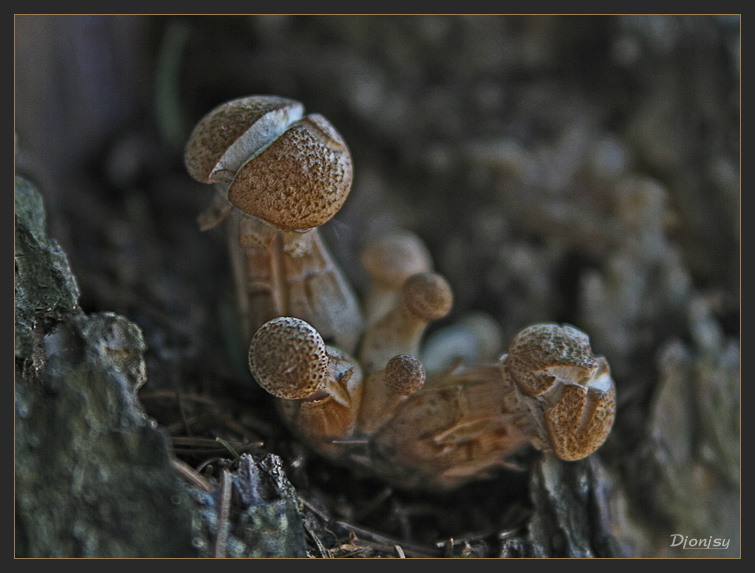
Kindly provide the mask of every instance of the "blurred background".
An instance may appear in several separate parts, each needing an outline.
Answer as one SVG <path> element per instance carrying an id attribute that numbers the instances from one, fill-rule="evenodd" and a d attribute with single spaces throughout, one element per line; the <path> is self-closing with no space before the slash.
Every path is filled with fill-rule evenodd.
<path id="1" fill-rule="evenodd" d="M 268 398 L 251 385 L 234 329 L 232 285 L 222 230 L 200 233 L 195 220 L 211 199 L 211 189 L 190 179 L 183 166 L 183 146 L 195 122 L 218 103 L 249 94 L 276 94 L 300 100 L 309 112 L 325 115 L 346 139 L 354 158 L 355 184 L 343 210 L 321 231 L 358 293 L 367 286 L 357 255 L 367 240 L 390 228 L 409 228 L 426 240 L 439 271 L 447 276 L 457 295 L 454 311 L 437 329 L 473 310 L 486 311 L 500 326 L 505 343 L 522 327 L 541 321 L 569 322 L 589 333 L 595 351 L 608 357 L 617 383 L 620 407 L 613 433 L 599 454 L 617 489 L 621 516 L 614 529 L 624 555 L 690 556 L 668 546 L 670 534 L 733 539 L 727 555 L 739 555 L 740 27 L 739 16 L 15 16 L 15 109 L 16 171 L 36 183 L 46 202 L 49 231 L 67 254 L 81 291 L 84 312 L 115 311 L 140 325 L 147 341 L 148 382 L 141 391 L 146 410 L 170 432 L 173 412 L 153 398 L 159 390 L 177 390 L 215 398 L 284 460 L 294 485 L 316 493 L 328 511 L 395 535 L 425 541 L 477 529 L 502 529 L 502 522 L 468 509 L 492 498 L 489 484 L 470 490 L 441 510 L 421 511 L 421 524 L 385 514 L 359 518 L 356 498 L 384 490 L 373 484 L 333 491 L 334 470 L 307 458 L 278 426 Z M 527 479 L 514 478 L 506 502 L 527 496 Z M 392 507 L 414 507 L 416 499 L 391 492 Z"/>

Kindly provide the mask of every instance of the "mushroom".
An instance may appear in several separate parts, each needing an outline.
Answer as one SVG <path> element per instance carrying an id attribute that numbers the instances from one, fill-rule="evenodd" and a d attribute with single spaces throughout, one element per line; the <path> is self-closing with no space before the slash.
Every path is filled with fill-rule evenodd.
<path id="1" fill-rule="evenodd" d="M 367 375 L 384 368 L 391 357 L 400 354 L 417 355 L 422 336 L 429 322 L 445 317 L 450 311 L 453 303 L 453 294 L 450 286 L 444 277 L 434 272 L 426 272 L 413 275 L 404 283 L 398 303 L 386 315 L 373 325 L 366 329 L 360 348 L 359 359 Z"/>
<path id="2" fill-rule="evenodd" d="M 610 432 L 615 417 L 616 391 L 606 359 L 593 355 L 587 334 L 572 326 L 551 324 L 537 324 L 524 329 L 513 340 L 506 355 L 500 361 L 502 370 L 512 382 L 523 409 L 529 413 L 535 428 L 532 444 L 541 449 L 551 449 L 560 458 L 568 461 L 581 459 L 591 454 L 602 445 Z"/>
<path id="3" fill-rule="evenodd" d="M 443 327 L 433 332 L 423 341 L 422 350 L 420 357 L 428 372 L 432 374 L 450 368 L 457 362 L 472 364 L 496 361 L 503 351 L 503 335 L 501 327 L 497 321 L 487 313 L 480 311 L 472 311 L 463 314 L 451 324 Z"/>
<path id="4" fill-rule="evenodd" d="M 433 266 L 432 258 L 424 242 L 415 234 L 405 230 L 397 230 L 386 233 L 367 243 L 361 253 L 360 261 L 369 276 L 370 281 L 363 300 L 363 309 L 366 325 L 373 324 L 395 306 L 400 297 L 403 284 L 411 275 L 432 270 Z"/>
<path id="5" fill-rule="evenodd" d="M 403 354 L 392 357 L 388 362 L 384 370 L 372 373 L 365 379 L 362 405 L 358 420 L 358 428 L 360 433 L 371 434 L 382 427 L 395 413 L 400 406 L 406 402 L 407 398 L 420 390 L 425 383 L 425 371 L 421 362 L 413 356 Z"/>
<path id="6" fill-rule="evenodd" d="M 360 367 L 353 358 L 336 348 L 326 345 L 322 337 L 312 325 L 296 317 L 278 317 L 265 323 L 253 336 L 249 351 L 249 362 L 250 370 L 261 387 L 281 400 L 280 404 L 285 420 L 304 438 L 327 452 L 331 441 L 343 438 L 349 434 L 354 427 L 361 402 L 362 386 L 362 376 Z"/>
<path id="7" fill-rule="evenodd" d="M 354 350 L 362 329 L 362 315 L 355 294 L 315 229 L 330 220 L 340 209 L 348 196 L 353 178 L 351 155 L 342 137 L 323 116 L 315 114 L 305 115 L 301 102 L 276 96 L 250 96 L 227 102 L 210 111 L 194 128 L 185 148 L 185 164 L 190 175 L 201 182 L 215 185 L 216 196 L 208 210 L 199 217 L 200 229 L 209 229 L 229 218 L 229 244 L 246 341 L 265 321 L 278 316 L 294 315 L 311 322 L 325 337 L 347 351 Z"/>

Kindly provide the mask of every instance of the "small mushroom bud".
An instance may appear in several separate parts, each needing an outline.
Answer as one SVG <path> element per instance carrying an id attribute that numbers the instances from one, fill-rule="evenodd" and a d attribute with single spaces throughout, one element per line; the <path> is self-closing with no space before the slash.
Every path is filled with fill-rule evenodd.
<path id="1" fill-rule="evenodd" d="M 423 365 L 417 358 L 409 355 L 397 355 L 389 360 L 384 370 L 372 373 L 365 381 L 362 406 L 358 421 L 358 430 L 364 434 L 372 434 L 390 420 L 400 406 L 405 402 L 407 398 L 421 389 L 425 381 L 425 371 Z"/>
<path id="2" fill-rule="evenodd" d="M 431 271 L 433 266 L 432 258 L 424 242 L 418 236 L 408 231 L 401 230 L 388 233 L 369 242 L 362 251 L 360 259 L 362 265 L 369 275 L 370 281 L 362 303 L 366 324 L 373 324 L 395 306 L 400 298 L 402 286 L 409 277 L 418 273 Z"/>
<path id="3" fill-rule="evenodd" d="M 186 145 L 185 162 L 188 172 L 197 180 L 215 185 L 217 192 L 211 206 L 199 219 L 201 229 L 210 229 L 229 217 L 229 247 L 235 276 L 244 336 L 247 341 L 264 322 L 278 316 L 296 316 L 313 324 L 324 336 L 349 352 L 354 350 L 362 329 L 361 309 L 353 291 L 317 233 L 316 228 L 330 220 L 339 210 L 349 194 L 353 177 L 351 157 L 343 138 L 324 117 L 316 114 L 306 115 L 300 102 L 276 96 L 250 96 L 226 102 L 212 110 L 197 124 Z"/>
<path id="4" fill-rule="evenodd" d="M 550 324 L 541 324 L 529 327 L 520 332 L 511 343 L 508 354 L 501 358 L 502 369 L 514 384 L 520 401 L 531 417 L 536 429 L 533 445 L 542 449 L 552 449 L 557 456 L 568 461 L 584 458 L 601 446 L 610 432 L 615 417 L 616 390 L 605 358 L 593 356 L 587 334 L 573 327 Z"/>
<path id="5" fill-rule="evenodd" d="M 255 334 L 250 345 L 249 354 L 250 370 L 262 388 L 282 400 L 281 406 L 284 416 L 294 429 L 306 439 L 316 444 L 344 437 L 353 429 L 361 400 L 362 386 L 361 370 L 353 358 L 334 347 L 327 346 L 319 333 L 305 321 L 291 317 L 279 317 L 264 324 Z"/>
<path id="6" fill-rule="evenodd" d="M 359 359 L 367 374 L 383 369 L 390 358 L 398 354 L 417 355 L 422 336 L 429 322 L 445 317 L 450 311 L 453 303 L 453 293 L 446 279 L 434 272 L 414 274 L 404 283 L 400 300 L 393 309 L 366 331 L 361 344 Z"/>

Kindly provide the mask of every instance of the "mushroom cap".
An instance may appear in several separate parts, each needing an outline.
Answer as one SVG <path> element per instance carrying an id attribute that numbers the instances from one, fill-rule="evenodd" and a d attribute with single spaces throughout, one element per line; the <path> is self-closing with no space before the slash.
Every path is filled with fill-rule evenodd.
<path id="1" fill-rule="evenodd" d="M 286 231 L 303 230 L 322 225 L 334 216 L 342 206 L 350 192 L 353 176 L 351 155 L 342 137 L 323 116 L 314 113 L 303 118 L 304 108 L 300 102 L 277 96 L 249 96 L 224 103 L 212 110 L 198 123 L 187 142 L 184 158 L 186 167 L 191 176 L 203 183 L 224 183 L 228 185 L 228 200 L 241 210 Z"/>
<path id="2" fill-rule="evenodd" d="M 605 358 L 593 356 L 587 334 L 568 325 L 540 324 L 526 328 L 515 337 L 507 354 L 502 359 L 503 369 L 515 385 L 535 422 L 541 440 L 549 446 L 559 458 L 569 461 L 581 459 L 593 453 L 606 439 L 613 425 L 616 407 L 616 390 Z"/>
<path id="3" fill-rule="evenodd" d="M 324 341 L 316 329 L 303 320 L 291 317 L 277 317 L 263 324 L 254 335 L 250 344 L 249 355 L 250 370 L 262 388 L 277 397 L 287 399 L 301 399 L 309 397 L 323 387 L 329 374 L 330 361 Z"/>
<path id="4" fill-rule="evenodd" d="M 453 304 L 453 292 L 447 280 L 442 276 L 434 272 L 425 272 L 412 275 L 406 280 L 402 289 L 402 295 L 404 303 L 412 313 L 427 321 L 443 318 L 450 312 Z"/>
<path id="5" fill-rule="evenodd" d="M 550 446 L 559 458 L 568 461 L 579 460 L 591 454 L 603 444 L 611 431 L 615 416 L 616 406 L 616 391 L 606 365 L 604 373 L 596 378 L 594 382 L 586 386 L 574 385 L 565 385 L 557 403 L 543 413 L 543 418 Z"/>
<path id="6" fill-rule="evenodd" d="M 425 370 L 420 360 L 410 355 L 402 354 L 389 359 L 384 372 L 384 382 L 390 388 L 401 395 L 408 396 L 415 393 L 421 389 L 425 381 Z"/>
<path id="7" fill-rule="evenodd" d="M 289 231 L 307 229 L 319 226 L 327 222 L 339 211 L 349 194 L 353 178 L 353 171 L 350 153 L 343 139 L 325 118 L 317 114 L 311 114 L 293 124 L 279 137 L 245 163 L 238 171 L 228 191 L 228 200 L 242 210 L 266 221 L 280 229 Z"/>
<path id="8" fill-rule="evenodd" d="M 548 391 L 558 379 L 567 379 L 575 383 L 585 384 L 597 370 L 599 363 L 597 358 L 593 355 L 588 335 L 576 328 L 568 325 L 561 326 L 556 324 L 536 324 L 522 330 L 515 336 L 503 361 L 504 369 L 525 395 L 532 397 L 538 396 Z"/>
<path id="9" fill-rule="evenodd" d="M 412 232 L 400 230 L 391 232 L 369 242 L 362 251 L 360 259 L 362 265 L 373 280 L 395 288 L 400 289 L 404 282 L 413 274 L 430 271 L 433 265 L 431 256 L 424 242 Z"/>
<path id="10" fill-rule="evenodd" d="M 289 125 L 303 116 L 304 107 L 300 102 L 277 96 L 256 95 L 235 99 L 219 105 L 203 117 L 193 130 L 186 145 L 184 159 L 187 170 L 192 177 L 203 183 L 214 183 L 222 180 L 231 181 L 238 169 L 250 156 L 269 144 L 287 129 Z"/>

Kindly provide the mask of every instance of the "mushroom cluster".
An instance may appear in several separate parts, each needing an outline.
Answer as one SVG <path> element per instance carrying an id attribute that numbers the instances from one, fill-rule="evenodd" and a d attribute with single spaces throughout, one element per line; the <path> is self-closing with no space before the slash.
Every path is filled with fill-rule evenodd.
<path id="1" fill-rule="evenodd" d="M 185 149 L 185 164 L 190 175 L 201 182 L 215 185 L 216 192 L 213 203 L 199 218 L 200 229 L 207 230 L 227 220 L 228 241 L 244 335 L 247 341 L 262 324 L 278 316 L 297 316 L 314 324 L 323 336 L 350 353 L 355 349 L 363 321 L 357 298 L 316 230 L 340 210 L 350 191 L 353 175 L 351 156 L 342 137 L 325 118 L 317 114 L 305 115 L 302 103 L 277 96 L 252 96 L 226 102 L 208 113 L 194 128 Z"/>
<path id="2" fill-rule="evenodd" d="M 284 421 L 311 447 L 331 459 L 360 466 L 403 488 L 449 489 L 492 474 L 513 453 L 528 445 L 551 451 L 564 460 L 584 459 L 602 445 L 611 430 L 615 413 L 615 387 L 605 358 L 593 356 L 587 335 L 571 325 L 539 324 L 521 330 L 505 354 L 485 343 L 498 338 L 493 326 L 470 320 L 448 328 L 471 337 L 470 351 L 460 350 L 447 367 L 426 369 L 432 350 L 423 346 L 427 325 L 448 315 L 453 305 L 452 287 L 434 268 L 428 249 L 418 237 L 407 231 L 393 232 L 366 245 L 360 259 L 371 281 L 361 302 L 316 231 L 339 211 L 349 193 L 353 176 L 350 152 L 340 134 L 320 114 L 305 115 L 302 103 L 276 96 L 251 96 L 227 102 L 208 113 L 196 126 L 186 146 L 185 165 L 193 178 L 216 187 L 214 203 L 198 220 L 204 230 L 228 220 L 229 243 L 244 333 L 249 343 L 249 368 L 259 385 L 277 398 Z"/>

